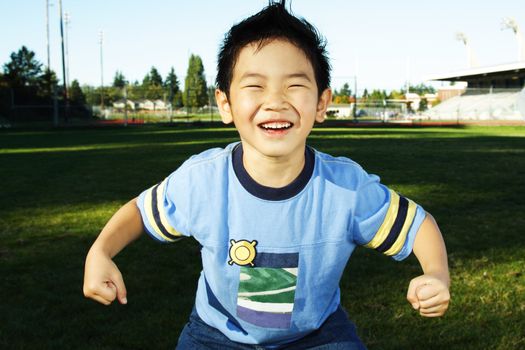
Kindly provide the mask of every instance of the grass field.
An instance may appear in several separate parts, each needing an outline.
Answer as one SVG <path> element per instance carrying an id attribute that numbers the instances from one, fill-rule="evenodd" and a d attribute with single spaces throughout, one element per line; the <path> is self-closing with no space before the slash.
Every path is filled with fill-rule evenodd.
<path id="1" fill-rule="evenodd" d="M 192 129 L 186 126 L 168 127 L 154 127 L 43 131 L 0 131 L 0 138 L 0 301 L 0 349 L 172 349 L 192 307 L 200 265 L 198 245 L 190 238 L 172 245 L 160 245 L 145 236 L 115 258 L 127 283 L 129 305 L 104 307 L 82 297 L 83 261 L 86 253 L 99 231 L 117 208 L 146 188 L 162 179 L 191 154 L 237 140 L 236 131 L 225 128 Z M 358 326 L 359 334 L 370 349 L 525 349 L 525 127 L 469 127 L 465 128 L 373 129 L 317 128 L 311 135 L 310 144 L 322 151 L 352 157 L 369 171 L 380 175 L 384 183 L 423 205 L 438 220 L 448 246 L 452 281 L 452 302 L 448 314 L 440 319 L 420 318 L 405 300 L 406 289 L 411 278 L 420 273 L 414 256 L 399 264 L 365 248 L 355 250 L 341 282 L 343 303 Z"/>

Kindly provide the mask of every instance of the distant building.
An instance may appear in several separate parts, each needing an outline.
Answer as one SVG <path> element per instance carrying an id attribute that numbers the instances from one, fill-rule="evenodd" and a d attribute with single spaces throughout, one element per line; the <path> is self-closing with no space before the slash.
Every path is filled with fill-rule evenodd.
<path id="1" fill-rule="evenodd" d="M 421 97 L 416 93 L 405 93 L 405 98 L 406 102 L 410 105 L 410 107 L 413 111 L 417 111 L 419 108 L 421 101 Z"/>
<path id="2" fill-rule="evenodd" d="M 115 101 L 113 104 L 113 107 L 117 109 L 124 109 L 124 105 L 126 104 L 129 110 L 135 110 L 136 106 L 135 102 L 131 100 L 127 99 L 129 100 L 120 99 L 122 100 Z"/>
<path id="3" fill-rule="evenodd" d="M 142 99 L 138 101 L 137 106 L 138 104 L 138 109 L 147 110 L 155 110 L 155 106 L 154 102 L 148 99 Z"/>
<path id="4" fill-rule="evenodd" d="M 355 104 L 352 103 L 348 104 L 330 104 L 327 109 L 327 115 L 332 115 L 337 118 L 349 118 L 353 116 L 353 111 L 354 105 Z"/>
<path id="5" fill-rule="evenodd" d="M 170 108 L 171 106 L 171 104 L 165 102 L 159 99 L 158 99 L 153 102 L 154 104 L 154 109 L 157 110 L 166 110 Z"/>
<path id="6" fill-rule="evenodd" d="M 456 96 L 462 95 L 466 90 L 466 84 L 455 84 L 457 85 L 452 85 L 444 87 L 439 87 L 437 90 L 437 96 L 440 101 L 445 101 Z"/>
<path id="7" fill-rule="evenodd" d="M 488 67 L 479 67 L 446 74 L 431 76 L 426 80 L 457 82 L 464 82 L 467 87 L 456 88 L 452 86 L 438 90 L 438 96 L 442 102 L 423 114 L 432 119 L 502 120 L 525 120 L 525 112 L 520 112 L 520 107 L 524 102 L 520 101 L 525 93 L 520 93 L 525 87 L 525 61 Z"/>

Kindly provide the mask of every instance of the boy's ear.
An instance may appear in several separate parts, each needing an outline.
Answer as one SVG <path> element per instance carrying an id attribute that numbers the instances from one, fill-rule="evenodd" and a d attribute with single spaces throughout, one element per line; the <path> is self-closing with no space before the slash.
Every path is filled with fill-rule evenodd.
<path id="1" fill-rule="evenodd" d="M 320 123 L 322 123 L 325 119 L 326 111 L 328 107 L 332 100 L 332 92 L 330 88 L 326 88 L 322 93 L 319 99 L 317 106 L 316 116 L 315 120 Z"/>
<path id="2" fill-rule="evenodd" d="M 216 88 L 215 92 L 215 96 L 219 112 L 221 116 L 223 123 L 228 124 L 232 122 L 233 121 L 233 117 L 231 112 L 231 108 L 226 93 Z"/>

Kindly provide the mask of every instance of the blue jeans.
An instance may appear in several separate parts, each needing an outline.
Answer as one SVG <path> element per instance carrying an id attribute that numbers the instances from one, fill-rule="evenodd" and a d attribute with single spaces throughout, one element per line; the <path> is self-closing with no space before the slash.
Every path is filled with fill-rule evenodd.
<path id="1" fill-rule="evenodd" d="M 355 325 L 349 320 L 345 311 L 340 306 L 321 326 L 320 328 L 304 337 L 293 342 L 279 347 L 276 349 L 294 350 L 305 349 L 328 350 L 366 350 L 366 348 L 357 335 Z M 194 307 L 190 319 L 182 331 L 178 341 L 177 350 L 198 350 L 202 349 L 217 350 L 252 350 L 275 349 L 275 347 L 268 348 L 258 345 L 245 344 L 232 341 L 216 329 L 206 324 L 198 315 Z"/>

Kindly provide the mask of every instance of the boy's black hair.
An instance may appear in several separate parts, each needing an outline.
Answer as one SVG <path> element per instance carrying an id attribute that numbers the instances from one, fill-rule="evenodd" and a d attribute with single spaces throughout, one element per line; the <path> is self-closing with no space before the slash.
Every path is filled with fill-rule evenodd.
<path id="1" fill-rule="evenodd" d="M 228 97 L 234 68 L 240 52 L 245 46 L 251 43 L 258 43 L 259 49 L 273 39 L 285 39 L 303 51 L 313 67 L 319 95 L 330 85 L 330 65 L 326 49 L 326 42 L 312 25 L 303 18 L 298 18 L 286 11 L 285 0 L 277 2 L 271 1 L 269 5 L 258 13 L 233 26 L 225 36 L 218 55 L 217 76 L 216 80 L 217 88 L 226 93 Z"/>

